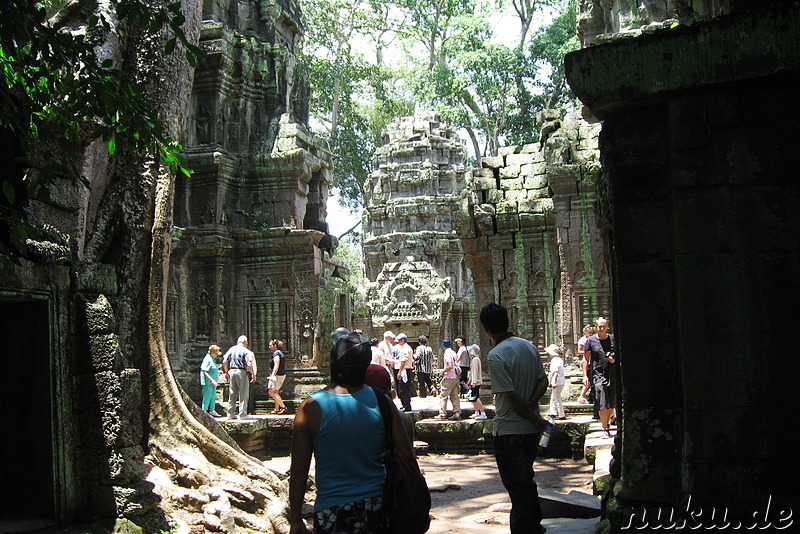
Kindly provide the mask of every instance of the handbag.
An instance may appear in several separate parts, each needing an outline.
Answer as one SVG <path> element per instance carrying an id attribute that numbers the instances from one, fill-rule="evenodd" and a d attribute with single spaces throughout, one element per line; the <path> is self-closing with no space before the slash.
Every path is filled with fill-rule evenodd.
<path id="1" fill-rule="evenodd" d="M 382 415 L 386 437 L 382 460 L 386 469 L 386 478 L 384 485 L 383 498 L 389 534 L 422 534 L 428 531 L 430 524 L 431 497 L 426 481 L 419 468 L 416 458 L 408 456 L 394 446 L 392 427 L 392 415 L 389 398 L 380 390 L 373 387 Z"/>

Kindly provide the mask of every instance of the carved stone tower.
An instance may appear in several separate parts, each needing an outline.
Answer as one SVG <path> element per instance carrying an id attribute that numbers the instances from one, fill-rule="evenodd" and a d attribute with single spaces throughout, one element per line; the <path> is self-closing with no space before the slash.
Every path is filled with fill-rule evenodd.
<path id="1" fill-rule="evenodd" d="M 384 146 L 378 149 L 374 158 L 374 171 L 367 182 L 363 248 L 365 259 L 365 273 L 370 282 L 367 286 L 367 298 L 373 335 L 380 337 L 384 328 L 403 331 L 412 338 L 421 334 L 431 335 L 434 340 L 463 334 L 468 336 L 475 328 L 471 277 L 464 261 L 460 240 L 456 233 L 456 220 L 466 173 L 464 148 L 453 127 L 443 123 L 437 114 L 429 113 L 413 117 L 404 117 L 389 125 L 384 132 Z"/>
<path id="2" fill-rule="evenodd" d="M 197 68 L 184 144 L 187 161 L 196 174 L 178 183 L 175 212 L 176 237 L 169 283 L 167 318 L 167 342 L 175 373 L 188 389 L 196 388 L 198 364 L 211 342 L 227 349 L 241 333 L 248 336 L 260 368 L 268 371 L 268 341 L 274 337 L 284 341 L 289 366 L 317 367 L 321 350 L 316 340 L 346 319 L 350 308 L 340 278 L 332 274 L 344 272 L 328 255 L 332 244 L 327 234 L 326 207 L 332 162 L 325 142 L 308 133 L 308 83 L 295 69 L 296 44 L 301 33 L 299 8 L 295 0 L 261 1 L 206 0 L 200 44 L 207 54 Z M 320 310 L 322 299 L 334 304 L 330 315 Z"/>

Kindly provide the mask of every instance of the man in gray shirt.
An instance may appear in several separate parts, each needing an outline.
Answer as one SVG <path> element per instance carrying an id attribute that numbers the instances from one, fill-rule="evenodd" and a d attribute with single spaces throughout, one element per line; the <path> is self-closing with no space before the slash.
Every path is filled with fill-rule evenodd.
<path id="1" fill-rule="evenodd" d="M 228 349 L 223 358 L 223 372 L 228 375 L 229 385 L 229 398 L 228 417 L 232 419 L 248 417 L 247 411 L 249 391 L 249 382 L 256 382 L 257 367 L 254 353 L 247 348 L 248 340 L 246 336 L 242 335 L 237 339 L 237 344 Z M 251 375 L 248 382 L 248 371 Z"/>
<path id="2" fill-rule="evenodd" d="M 515 336 L 508 331 L 509 321 L 506 309 L 498 304 L 489 304 L 480 311 L 480 321 L 488 336 L 494 343 L 494 347 L 488 354 L 487 358 L 496 413 L 494 420 L 494 450 L 499 473 L 511 500 L 510 525 L 511 534 L 541 534 L 546 530 L 541 525 L 542 516 L 533 469 L 540 433 L 545 423 L 538 410 L 538 402 L 547 389 L 547 378 L 537 350 L 529 341 Z"/>

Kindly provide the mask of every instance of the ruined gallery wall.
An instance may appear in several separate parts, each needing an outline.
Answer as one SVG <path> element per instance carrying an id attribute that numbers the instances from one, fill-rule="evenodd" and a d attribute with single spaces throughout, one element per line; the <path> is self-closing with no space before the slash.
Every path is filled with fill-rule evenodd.
<path id="1" fill-rule="evenodd" d="M 426 326 L 435 344 L 442 338 L 465 334 L 470 342 L 489 347 L 477 321 L 477 311 L 488 302 L 500 302 L 510 310 L 514 332 L 532 340 L 540 349 L 557 342 L 576 363 L 575 346 L 582 328 L 599 315 L 611 316 L 607 261 L 598 226 L 600 222 L 595 186 L 600 174 L 597 145 L 598 122 L 573 113 L 564 119 L 551 110 L 540 117 L 541 143 L 501 148 L 499 156 L 483 158 L 479 170 L 464 166 L 465 151 L 454 130 L 433 113 L 399 119 L 386 130 L 385 143 L 375 154 L 375 169 L 368 184 L 364 247 L 373 334 L 379 338 L 385 326 L 401 326 L 415 332 L 415 320 L 404 312 L 410 308 L 426 311 L 415 319 Z"/>
<path id="2" fill-rule="evenodd" d="M 568 55 L 566 65 L 569 82 L 578 97 L 602 119 L 601 149 L 606 191 L 601 197 L 612 216 L 608 236 L 613 248 L 614 307 L 620 347 L 624 430 L 617 442 L 616 486 L 606 519 L 618 530 L 632 504 L 675 506 L 689 494 L 697 504 L 727 509 L 732 520 L 772 498 L 773 510 L 790 505 L 796 510 L 800 499 L 782 460 L 794 454 L 783 430 L 798 424 L 796 413 L 783 417 L 767 407 L 792 404 L 792 372 L 786 368 L 784 335 L 793 329 L 791 311 L 799 295 L 797 215 L 800 204 L 793 149 L 798 144 L 796 90 L 800 77 L 798 7 L 750 4 L 717 19 L 596 46 Z"/>
<path id="3" fill-rule="evenodd" d="M 497 302 L 510 309 L 512 326 L 519 335 L 532 340 L 540 350 L 551 343 L 559 344 L 574 361 L 576 343 L 581 334 L 581 327 L 600 315 L 611 316 L 607 260 L 598 228 L 599 222 L 595 185 L 600 175 L 597 146 L 598 123 L 574 113 L 562 118 L 556 112 L 546 111 L 540 115 L 541 143 L 501 148 L 498 156 L 482 158 L 480 169 L 476 169 L 467 181 L 459 214 L 459 230 L 466 259 L 472 273 L 479 307 L 489 302 Z"/>

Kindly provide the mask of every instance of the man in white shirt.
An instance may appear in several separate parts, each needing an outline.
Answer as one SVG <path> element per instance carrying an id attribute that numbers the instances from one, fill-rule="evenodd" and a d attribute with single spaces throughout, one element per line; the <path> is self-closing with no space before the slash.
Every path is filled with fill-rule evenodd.
<path id="1" fill-rule="evenodd" d="M 545 350 L 551 359 L 549 367 L 549 383 L 551 390 L 549 413 L 550 416 L 556 419 L 562 420 L 566 418 L 561 396 L 565 383 L 565 374 L 564 365 L 557 345 L 551 344 Z"/>
<path id="2" fill-rule="evenodd" d="M 393 387 L 395 383 L 394 372 L 393 370 L 395 361 L 395 359 L 393 355 L 395 350 L 393 343 L 395 336 L 392 332 L 387 330 L 383 336 L 384 340 L 378 344 L 378 348 L 382 354 L 382 358 L 392 381 Z"/>
<path id="3" fill-rule="evenodd" d="M 460 397 L 460 384 L 459 380 L 460 368 L 457 363 L 456 353 L 452 348 L 452 342 L 448 338 L 442 340 L 442 346 L 445 350 L 443 358 L 443 377 L 440 388 L 440 408 L 438 418 L 443 419 L 447 419 L 447 400 L 450 399 L 454 412 L 450 419 L 455 420 L 461 420 Z"/>
<path id="4" fill-rule="evenodd" d="M 407 335 L 401 332 L 396 338 L 397 343 L 396 347 L 397 355 L 396 373 L 395 377 L 397 386 L 397 393 L 402 405 L 402 411 L 408 412 L 412 410 L 410 402 L 411 396 L 411 387 L 413 375 L 413 350 L 407 342 Z"/>

